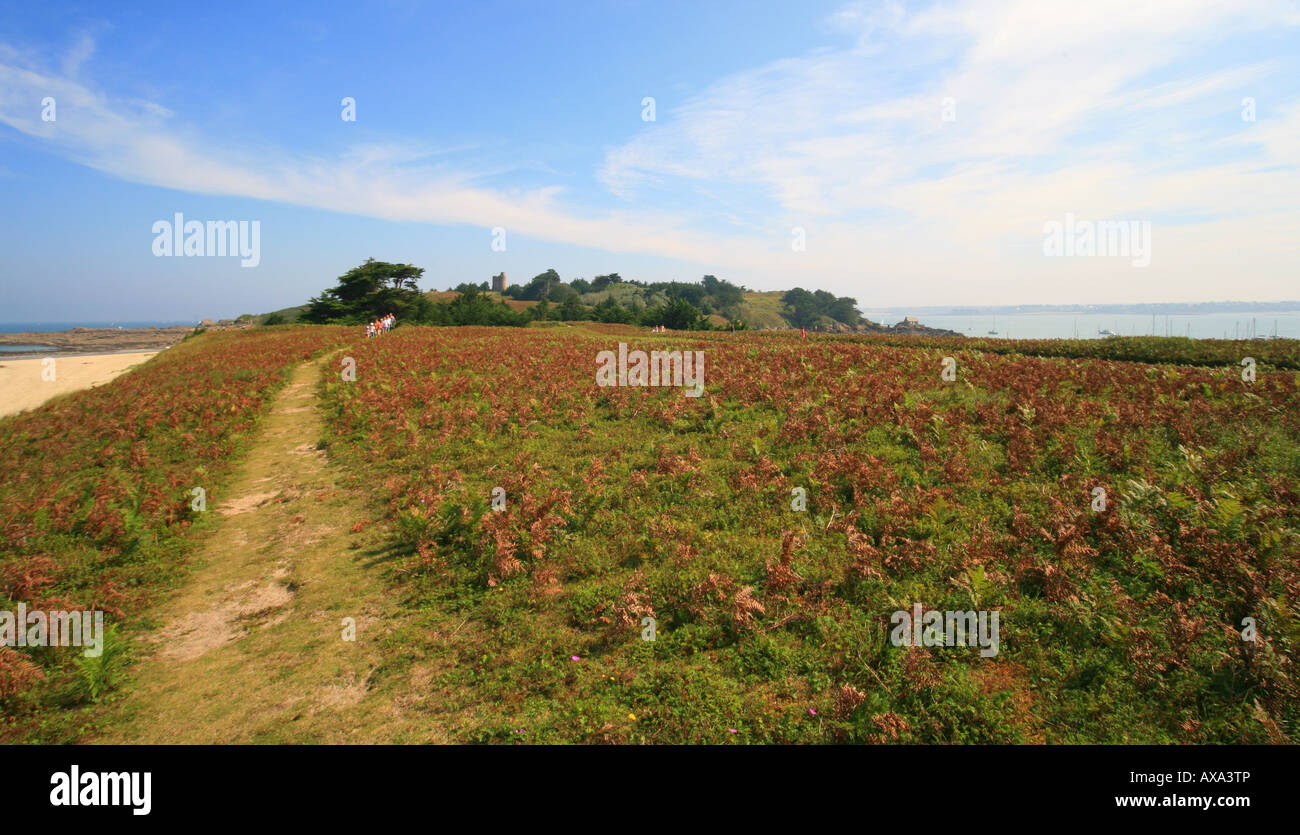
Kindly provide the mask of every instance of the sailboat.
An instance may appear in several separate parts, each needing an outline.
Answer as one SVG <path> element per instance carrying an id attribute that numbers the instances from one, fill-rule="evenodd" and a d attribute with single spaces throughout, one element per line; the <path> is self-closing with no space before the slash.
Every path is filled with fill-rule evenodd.
<path id="1" fill-rule="evenodd" d="M 987 331 L 988 335 L 994 335 L 994 336 L 998 335 L 998 331 L 996 329 L 996 316 L 994 316 L 993 321 L 993 329 Z"/>

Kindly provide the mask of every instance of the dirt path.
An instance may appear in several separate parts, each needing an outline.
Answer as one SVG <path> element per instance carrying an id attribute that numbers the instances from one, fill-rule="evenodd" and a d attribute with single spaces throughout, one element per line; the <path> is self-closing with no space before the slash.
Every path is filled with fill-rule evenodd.
<path id="1" fill-rule="evenodd" d="M 352 533 L 354 522 L 366 518 L 366 497 L 344 487 L 345 479 L 315 446 L 323 431 L 315 393 L 321 367 L 311 362 L 298 368 L 276 401 L 242 467 L 222 496 L 210 496 L 209 511 L 220 516 L 197 557 L 194 573 L 187 585 L 153 614 L 162 625 L 146 644 L 149 655 L 136 666 L 125 696 L 106 710 L 94 742 L 149 743 L 443 741 L 428 716 L 409 717 L 390 687 L 375 692 L 373 674 L 382 665 L 384 638 L 401 614 L 366 552 L 366 533 Z M 355 619 L 355 641 L 344 640 L 344 618 Z"/>

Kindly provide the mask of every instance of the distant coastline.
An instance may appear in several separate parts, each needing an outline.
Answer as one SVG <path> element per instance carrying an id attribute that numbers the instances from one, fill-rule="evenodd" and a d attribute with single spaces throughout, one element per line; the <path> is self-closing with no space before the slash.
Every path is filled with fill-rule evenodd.
<path id="1" fill-rule="evenodd" d="M 1300 311 L 1300 300 L 1294 301 L 1260 302 L 1230 301 L 1191 303 L 1079 304 L 1057 304 L 986 305 L 898 306 L 873 306 L 875 311 L 888 314 L 969 315 L 992 314 L 1070 313 L 1112 315 L 1191 315 L 1221 313 L 1260 313 Z"/>
<path id="2" fill-rule="evenodd" d="M 198 323 L 193 320 L 160 320 L 156 321 L 119 321 L 115 322 L 101 321 L 33 322 L 0 322 L 0 333 L 10 334 L 21 333 L 53 333 L 71 330 L 75 328 L 99 329 L 139 329 L 183 327 L 195 327 Z"/>

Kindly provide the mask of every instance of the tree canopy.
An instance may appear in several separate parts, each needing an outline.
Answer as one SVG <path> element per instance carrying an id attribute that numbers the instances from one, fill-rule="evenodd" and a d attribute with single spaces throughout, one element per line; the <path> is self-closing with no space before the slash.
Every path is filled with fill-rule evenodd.
<path id="1" fill-rule="evenodd" d="M 514 310 L 503 302 L 494 302 L 476 287 L 468 283 L 465 290 L 455 299 L 449 302 L 431 305 L 429 315 L 420 323 L 445 325 L 525 326 L 530 320 L 529 315 Z"/>
<path id="2" fill-rule="evenodd" d="M 392 313 L 402 320 L 417 321 L 427 316 L 432 303 L 420 292 L 417 282 L 423 274 L 423 269 L 409 264 L 394 264 L 369 258 L 366 262 L 340 276 L 336 286 L 311 299 L 302 317 L 303 322 L 357 324 Z"/>
<path id="3" fill-rule="evenodd" d="M 836 297 L 831 293 L 821 290 L 811 292 L 797 286 L 783 295 L 782 300 L 786 308 L 784 315 L 793 327 L 813 327 L 823 317 L 850 325 L 855 325 L 862 319 L 856 308 L 856 300 L 850 297 Z"/>
<path id="4" fill-rule="evenodd" d="M 488 283 L 463 282 L 453 287 L 459 296 L 448 302 L 435 302 L 421 292 L 417 284 L 425 270 L 411 265 L 369 260 L 339 277 L 336 284 L 310 300 L 301 322 L 357 324 L 393 312 L 401 322 L 421 324 L 523 326 L 534 320 L 594 321 L 652 326 L 663 325 L 674 330 L 708 329 L 743 325 L 747 307 L 746 288 L 708 274 L 697 282 L 670 281 L 649 283 L 623 278 L 617 272 L 564 282 L 556 269 L 548 269 L 522 284 L 510 285 L 502 295 L 509 298 L 536 301 L 536 305 L 521 311 L 487 295 Z M 783 294 L 781 317 L 792 327 L 813 327 L 833 321 L 856 326 L 861 320 L 854 299 L 819 290 L 810 291 L 797 287 Z"/>

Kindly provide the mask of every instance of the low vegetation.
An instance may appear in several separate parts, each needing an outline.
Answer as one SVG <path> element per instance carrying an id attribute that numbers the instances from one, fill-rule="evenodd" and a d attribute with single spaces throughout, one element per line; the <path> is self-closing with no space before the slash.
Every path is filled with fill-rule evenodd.
<path id="1" fill-rule="evenodd" d="M 0 611 L 13 611 L 20 601 L 30 610 L 103 610 L 112 622 L 130 628 L 154 592 L 175 580 L 191 541 L 186 531 L 203 516 L 194 511 L 194 488 L 203 488 L 207 504 L 221 500 L 221 487 L 270 397 L 286 378 L 286 370 L 320 350 L 343 343 L 343 328 L 300 328 L 197 334 L 108 385 L 59 397 L 39 409 L 0 420 L 0 473 Z M 126 639 L 113 629 L 98 659 L 56 648 L 0 648 L 0 715 L 8 722 L 42 713 L 42 708 L 97 699 L 121 670 Z"/>
<path id="2" fill-rule="evenodd" d="M 1064 339 L 1021 340 L 978 338 L 964 338 L 960 344 L 962 350 L 994 354 L 1105 360 L 1147 363 L 1164 363 L 1216 368 L 1235 367 L 1241 370 L 1243 361 L 1253 359 L 1258 366 L 1294 370 L 1300 369 L 1300 340 L 1255 340 L 1247 341 L 1144 336 L 1076 340 Z M 851 337 L 866 344 L 903 346 L 939 350 L 952 347 L 952 340 L 920 336 L 867 335 Z"/>
<path id="3" fill-rule="evenodd" d="M 385 706 L 402 705 L 402 738 L 495 742 L 722 743 L 1294 743 L 1299 715 L 1300 381 L 1293 342 L 1223 343 L 1162 339 L 1022 342 L 748 333 L 649 334 L 631 324 L 546 322 L 530 328 L 407 327 L 368 341 L 349 328 L 287 326 L 197 335 L 118 381 L 6 420 L 0 491 L 0 607 L 104 608 L 117 626 L 98 660 L 54 650 L 0 649 L 0 701 L 12 738 L 79 738 L 58 723 L 120 684 L 151 594 L 175 581 L 193 535 L 192 487 L 205 486 L 211 504 L 288 366 L 345 343 L 356 379 L 325 363 L 319 391 L 329 465 L 353 488 L 363 488 L 337 525 L 357 535 L 356 564 L 383 576 L 387 612 L 365 687 Z M 705 395 L 688 398 L 681 387 L 596 386 L 597 352 L 628 349 L 703 351 Z M 891 637 L 897 611 L 998 612 L 997 653 L 975 646 L 900 646 Z M 1243 353 L 1259 361 L 1255 380 L 1242 378 Z"/>
<path id="4" fill-rule="evenodd" d="M 551 742 L 1294 742 L 1300 527 L 1300 382 L 1293 371 L 1272 370 L 1245 384 L 1234 360 L 1212 368 L 965 350 L 967 342 L 916 348 L 832 337 L 600 335 L 588 329 L 540 332 L 409 330 L 358 348 L 359 381 L 326 383 L 333 457 L 381 488 L 378 507 L 391 530 L 390 575 L 413 615 L 395 640 L 390 675 L 401 676 L 427 656 L 433 612 L 467 623 L 436 686 L 463 700 L 467 740 Z M 707 396 L 689 399 L 677 388 L 599 388 L 593 383 L 594 357 L 623 339 L 633 348 L 704 350 Z M 899 647 L 890 641 L 891 614 L 917 604 L 926 609 L 1000 611 L 1001 651 L 986 658 L 974 647 Z M 941 378 L 945 354 L 956 358 L 956 380 Z M 1242 640 L 1246 617 L 1258 624 L 1259 641 Z M 643 641 L 646 617 L 658 623 L 655 641 Z M 795 509 L 796 487 L 807 492 L 806 510 Z M 1151 339 L 1153 354 L 1181 349 Z"/>

